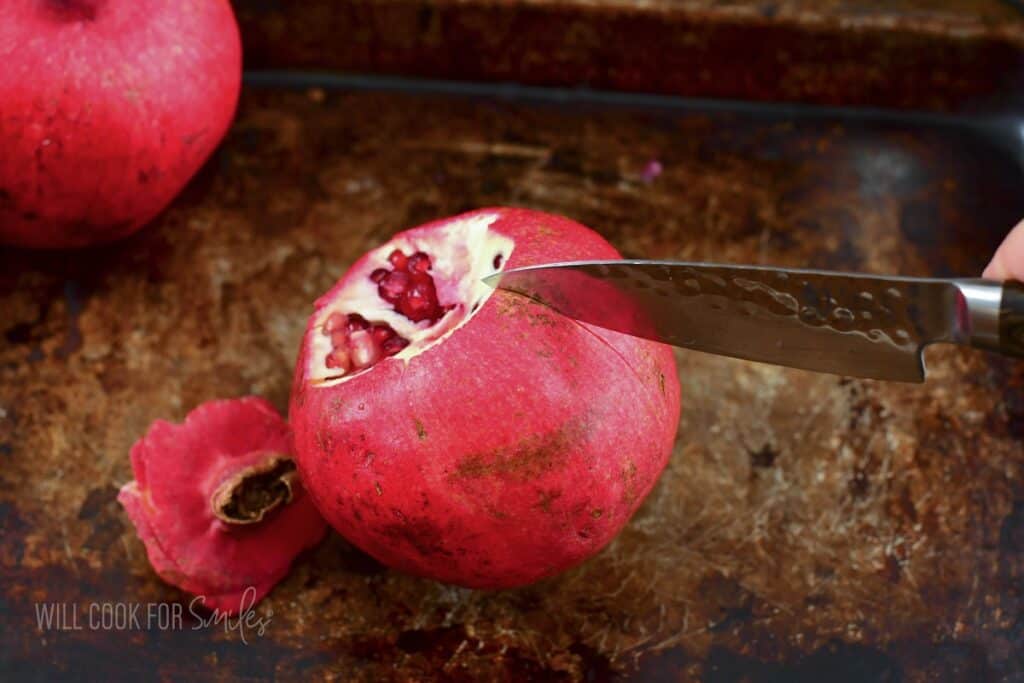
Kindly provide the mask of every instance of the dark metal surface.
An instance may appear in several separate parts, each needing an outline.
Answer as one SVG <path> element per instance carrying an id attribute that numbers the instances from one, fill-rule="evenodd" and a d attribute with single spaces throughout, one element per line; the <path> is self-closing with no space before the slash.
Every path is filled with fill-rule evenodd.
<path id="1" fill-rule="evenodd" d="M 1007 0 L 648 0 L 430 0 L 309 0 L 299 3 L 276 0 L 236 0 L 248 68 L 324 70 L 580 87 L 767 102 L 786 101 L 835 105 L 957 110 L 1007 106 L 1024 98 L 1024 15 Z"/>
<path id="2" fill-rule="evenodd" d="M 930 382 L 919 386 L 855 381 L 692 353 L 678 355 L 684 407 L 674 458 L 645 506 L 610 548 L 571 573 L 526 589 L 492 593 L 456 589 L 391 573 L 334 536 L 306 557 L 256 611 L 272 617 L 263 636 L 186 622 L 184 630 L 39 631 L 34 612 L 36 603 L 188 602 L 154 576 L 114 496 L 129 475 L 128 448 L 154 418 L 177 419 L 205 399 L 260 392 L 284 409 L 298 342 L 311 304 L 359 254 L 404 227 L 481 205 L 514 204 L 566 214 L 600 230 L 628 256 L 947 276 L 978 274 L 1007 228 L 1024 214 L 1024 173 L 1012 129 L 843 117 L 631 106 L 391 93 L 249 90 L 225 146 L 173 207 L 149 229 L 117 245 L 72 253 L 0 252 L 0 678 L 290 679 L 331 675 L 342 680 L 611 680 L 821 680 L 995 680 L 1024 671 L 1024 371 L 1016 364 L 965 349 L 935 348 L 929 354 Z"/>

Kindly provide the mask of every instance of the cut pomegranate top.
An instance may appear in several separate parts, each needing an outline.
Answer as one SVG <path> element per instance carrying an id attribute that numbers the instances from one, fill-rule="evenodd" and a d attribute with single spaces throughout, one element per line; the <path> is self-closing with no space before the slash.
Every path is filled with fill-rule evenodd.
<path id="1" fill-rule="evenodd" d="M 119 497 L 147 548 L 151 564 L 164 579 L 206 599 L 206 606 L 237 613 L 247 589 L 257 601 L 284 576 L 293 558 L 301 551 L 317 543 L 327 528 L 299 481 L 290 454 L 289 426 L 266 401 L 252 396 L 242 399 L 211 401 L 194 409 L 180 425 L 158 419 L 132 448 L 131 457 L 135 480 L 122 487 Z"/>
<path id="2" fill-rule="evenodd" d="M 405 361 L 424 351 L 467 322 L 495 291 L 481 280 L 507 264 L 515 244 L 511 238 L 489 229 L 498 215 L 483 212 L 430 229 L 408 231 L 360 259 L 337 286 L 318 301 L 313 326 L 304 343 L 310 344 L 306 377 L 310 382 L 327 385 L 343 381 L 387 358 Z"/>

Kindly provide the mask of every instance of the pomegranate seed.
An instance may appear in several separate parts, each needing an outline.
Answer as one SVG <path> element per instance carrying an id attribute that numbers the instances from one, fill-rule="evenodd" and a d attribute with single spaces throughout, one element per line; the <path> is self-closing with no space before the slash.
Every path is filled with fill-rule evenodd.
<path id="1" fill-rule="evenodd" d="M 378 343 L 382 343 L 396 335 L 395 331 L 386 324 L 376 324 L 371 329 L 371 334 L 374 340 Z"/>
<path id="2" fill-rule="evenodd" d="M 350 359 L 348 354 L 342 349 L 334 349 L 327 357 L 325 363 L 328 368 L 335 368 L 347 372 L 350 366 Z"/>
<path id="3" fill-rule="evenodd" d="M 331 340 L 332 348 L 336 348 L 345 345 L 347 342 L 349 337 L 348 332 L 344 329 L 340 329 L 331 333 Z"/>
<path id="4" fill-rule="evenodd" d="M 382 298 L 390 303 L 396 303 L 409 287 L 410 277 L 407 273 L 400 271 L 393 271 L 378 285 L 378 293 Z"/>
<path id="5" fill-rule="evenodd" d="M 432 287 L 428 284 L 417 284 L 413 285 L 399 303 L 398 307 L 400 312 L 416 322 L 429 318 L 435 317 L 437 308 L 436 298 Z"/>
<path id="6" fill-rule="evenodd" d="M 389 271 L 384 268 L 378 268 L 371 273 L 370 278 L 374 283 L 379 283 L 388 275 Z"/>
<path id="7" fill-rule="evenodd" d="M 371 335 L 363 331 L 352 334 L 351 341 L 351 357 L 353 366 L 358 369 L 364 368 L 374 364 L 380 359 L 380 350 Z"/>
<path id="8" fill-rule="evenodd" d="M 389 255 L 388 260 L 395 269 L 399 271 L 405 271 L 407 267 L 407 258 L 402 251 L 396 249 Z"/>
<path id="9" fill-rule="evenodd" d="M 436 298 L 436 294 L 431 282 L 425 283 L 414 283 L 406 293 L 406 298 L 417 298 L 432 304 Z"/>
<path id="10" fill-rule="evenodd" d="M 499 253 L 494 258 L 492 264 L 494 269 L 496 270 L 500 268 L 503 259 L 503 255 Z"/>
<path id="11" fill-rule="evenodd" d="M 425 273 L 430 270 L 432 266 L 429 255 L 421 251 L 412 255 L 408 261 L 408 271 L 411 273 Z"/>
<path id="12" fill-rule="evenodd" d="M 368 321 L 360 315 L 354 313 L 348 315 L 347 326 L 349 332 L 353 332 L 357 330 L 366 330 L 370 325 Z"/>
<path id="13" fill-rule="evenodd" d="M 433 287 L 433 281 L 432 277 L 428 274 L 420 272 L 415 272 L 410 274 L 411 282 L 415 284 L 426 285 Z"/>
<path id="14" fill-rule="evenodd" d="M 395 336 L 384 341 L 381 346 L 382 352 L 387 356 L 392 356 L 398 353 L 409 344 L 409 341 L 401 337 Z"/>
<path id="15" fill-rule="evenodd" d="M 323 334 L 329 336 L 336 330 L 340 329 L 344 324 L 344 316 L 338 312 L 334 312 L 328 317 L 323 326 Z"/>

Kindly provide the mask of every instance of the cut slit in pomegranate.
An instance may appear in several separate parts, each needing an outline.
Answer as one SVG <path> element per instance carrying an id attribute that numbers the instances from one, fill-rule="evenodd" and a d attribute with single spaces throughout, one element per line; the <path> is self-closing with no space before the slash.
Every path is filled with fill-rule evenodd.
<path id="1" fill-rule="evenodd" d="M 463 223 L 456 223 L 442 230 L 395 240 L 372 251 L 354 264 L 348 276 L 316 302 L 316 323 L 306 341 L 313 351 L 309 358 L 308 379 L 311 383 L 329 385 L 356 379 L 373 366 L 392 357 L 406 365 L 425 351 L 441 342 L 467 323 L 496 291 L 482 280 L 508 263 L 514 248 L 513 240 L 487 229 L 494 216 L 482 212 Z M 395 363 L 381 363 L 393 368 Z"/>
<path id="2" fill-rule="evenodd" d="M 440 305 L 433 279 L 428 273 L 432 267 L 430 256 L 420 250 L 408 257 L 397 248 L 388 257 L 388 262 L 394 269 L 377 268 L 368 277 L 377 286 L 377 294 L 385 301 L 393 305 L 395 310 L 413 322 L 429 321 L 432 325 L 452 308 Z M 371 322 L 358 313 L 344 314 L 334 311 L 323 324 L 323 334 L 330 337 L 332 349 L 325 359 L 325 367 L 346 373 L 367 368 L 383 358 L 395 355 L 410 344 L 409 340 L 397 334 L 390 325 L 380 322 Z"/>

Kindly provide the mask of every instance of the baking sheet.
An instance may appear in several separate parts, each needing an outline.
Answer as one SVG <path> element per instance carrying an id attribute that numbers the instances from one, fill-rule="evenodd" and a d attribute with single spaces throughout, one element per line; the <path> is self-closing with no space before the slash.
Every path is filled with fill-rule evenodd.
<path id="1" fill-rule="evenodd" d="M 368 79 L 252 78 L 228 141 L 178 201 L 154 225 L 122 243 L 75 253 L 0 252 L 0 546 L 3 673 L 22 676 L 291 677 L 333 674 L 345 680 L 407 680 L 440 671 L 451 679 L 635 680 L 695 675 L 722 680 L 834 675 L 975 680 L 1024 670 L 1024 469 L 1024 366 L 976 352 L 942 347 L 928 351 L 929 381 L 921 386 L 858 381 L 679 351 L 684 408 L 673 460 L 636 518 L 607 550 L 577 569 L 531 588 L 495 593 L 464 590 L 392 573 L 335 536 L 306 556 L 256 611 L 272 617 L 262 636 L 187 622 L 182 630 L 39 631 L 36 603 L 188 602 L 188 597 L 158 581 L 114 496 L 130 475 L 128 448 L 154 418 L 176 419 L 206 399 L 256 393 L 285 409 L 296 348 L 311 304 L 359 254 L 406 226 L 476 207 L 507 203 L 566 214 L 599 230 L 629 256 L 728 261 L 922 275 L 976 275 L 1004 233 L 1024 212 L 1019 122 L 702 102 Z"/>

